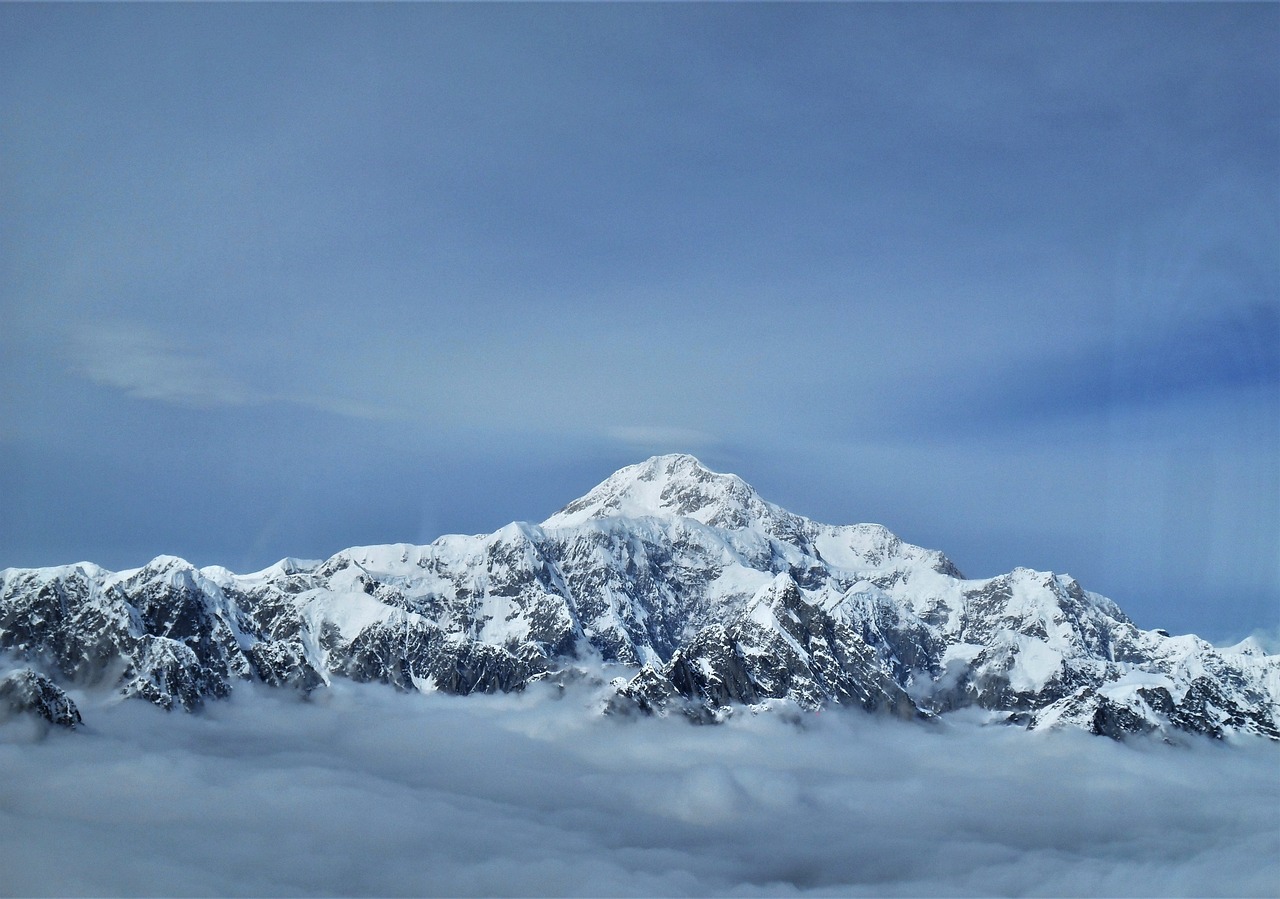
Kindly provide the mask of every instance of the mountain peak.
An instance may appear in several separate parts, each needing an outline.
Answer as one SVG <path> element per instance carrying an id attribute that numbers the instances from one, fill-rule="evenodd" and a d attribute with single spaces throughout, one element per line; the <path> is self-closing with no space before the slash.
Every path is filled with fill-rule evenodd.
<path id="1" fill-rule="evenodd" d="M 547 521 L 548 530 L 517 522 L 488 535 L 442 537 L 431 544 L 352 547 L 321 563 L 288 560 L 246 577 L 164 555 L 138 569 L 114 574 L 90 565 L 0 570 L 0 656 L 31 664 L 33 673 L 7 685 L 20 710 L 43 715 L 63 698 L 57 678 L 85 687 L 113 682 L 116 693 L 190 711 L 248 679 L 310 693 L 335 676 L 459 694 L 518 690 L 539 680 L 562 686 L 591 676 L 575 662 L 586 659 L 641 669 L 633 677 L 614 680 L 607 710 L 684 713 L 699 721 L 722 721 L 733 705 L 789 701 L 809 710 L 830 703 L 925 717 L 975 705 L 999 720 L 1034 728 L 1076 726 L 1107 736 L 1185 731 L 1216 737 L 1250 734 L 1280 740 L 1280 660 L 1253 640 L 1221 651 L 1194 637 L 1139 630 L 1114 604 L 1065 576 L 1023 569 L 984 580 L 966 580 L 942 554 L 905 543 L 880 524 L 826 525 L 769 504 L 737 476 L 710 471 L 691 455 L 659 455 L 620 470 Z"/>
<path id="2" fill-rule="evenodd" d="M 642 462 L 622 468 L 582 497 L 570 503 L 543 523 L 543 527 L 569 527 L 589 520 L 616 517 L 690 518 L 715 527 L 738 529 L 758 524 L 770 524 L 789 514 L 761 498 L 754 489 L 736 475 L 713 472 L 692 455 L 678 453 L 654 456 Z"/>

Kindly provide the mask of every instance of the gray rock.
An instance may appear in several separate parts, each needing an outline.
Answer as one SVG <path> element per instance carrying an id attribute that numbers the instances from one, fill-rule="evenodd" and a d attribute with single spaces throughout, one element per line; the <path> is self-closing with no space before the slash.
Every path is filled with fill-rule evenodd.
<path id="1" fill-rule="evenodd" d="M 9 673 L 0 679 L 0 707 L 12 715 L 23 714 L 35 715 L 53 725 L 73 729 L 82 724 L 81 715 L 74 701 L 48 677 L 30 668 L 24 668 Z"/>

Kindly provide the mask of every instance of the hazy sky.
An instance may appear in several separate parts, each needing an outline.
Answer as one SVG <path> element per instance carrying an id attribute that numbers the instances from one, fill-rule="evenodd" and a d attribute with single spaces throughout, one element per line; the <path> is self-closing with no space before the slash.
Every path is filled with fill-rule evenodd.
<path id="1" fill-rule="evenodd" d="M 682 719 L 622 721 L 589 713 L 576 687 L 557 703 L 535 689 L 522 696 L 427 697 L 346 681 L 302 704 L 286 692 L 243 689 L 199 715 L 169 714 L 142 702 L 87 706 L 83 733 L 53 732 L 37 747 L 15 741 L 17 724 L 0 725 L 0 861 L 7 894 L 67 896 L 567 896 L 1272 896 L 1280 848 L 1280 781 L 1275 776 L 1277 747 L 1259 738 L 1228 746 L 1194 738 L 1179 748 L 1141 739 L 1124 745 L 1080 732 L 1038 732 L 955 724 L 933 728 L 839 710 L 805 717 L 803 730 L 777 714 L 739 715 L 720 727 L 694 727 Z"/>
<path id="2" fill-rule="evenodd" d="M 1221 4 L 465 5 L 0 5 L 0 567 L 92 561 L 121 569 L 164 552 L 247 571 L 287 555 L 322 558 L 346 546 L 493 530 L 513 519 L 540 520 L 618 468 L 659 451 L 692 451 L 713 469 L 735 471 L 783 507 L 828 522 L 880 521 L 908 540 L 946 551 L 969 576 L 990 576 L 1018 565 L 1068 572 L 1119 602 L 1139 623 L 1223 639 L 1280 626 L 1280 54 L 1280 5 Z"/>

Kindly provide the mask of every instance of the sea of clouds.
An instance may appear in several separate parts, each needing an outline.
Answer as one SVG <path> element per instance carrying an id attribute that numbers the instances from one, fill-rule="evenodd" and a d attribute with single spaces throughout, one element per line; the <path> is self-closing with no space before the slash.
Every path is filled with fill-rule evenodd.
<path id="1" fill-rule="evenodd" d="M 137 700 L 106 704 L 85 696 L 85 728 L 44 734 L 18 721 L 0 727 L 0 892 L 7 895 L 381 895 L 645 895 L 1280 895 L 1280 746 L 1259 740 L 1169 746 L 1147 740 L 1120 744 L 1074 732 L 1036 733 L 960 720 L 936 727 L 883 720 L 857 712 L 739 714 L 721 727 L 699 727 L 677 720 L 600 717 L 589 690 L 469 698 L 399 694 L 385 687 L 342 682 L 305 703 L 284 692 L 245 688 L 198 714 L 166 713 Z"/>

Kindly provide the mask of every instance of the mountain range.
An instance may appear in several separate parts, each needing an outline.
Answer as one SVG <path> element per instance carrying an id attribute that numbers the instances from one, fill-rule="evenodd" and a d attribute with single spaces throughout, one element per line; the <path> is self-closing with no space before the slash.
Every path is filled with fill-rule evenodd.
<path id="1" fill-rule="evenodd" d="M 1251 639 L 1223 649 L 1198 638 L 1139 628 L 1112 602 L 1065 575 L 1020 568 L 995 577 L 968 580 L 943 553 L 908 544 L 879 524 L 825 525 L 768 503 L 738 476 L 710 471 L 688 454 L 658 456 L 620 470 L 540 524 L 512 523 L 491 534 L 441 537 L 429 545 L 394 544 L 346 549 L 323 561 L 284 560 L 257 573 L 239 574 L 162 555 L 139 569 L 113 573 L 91 563 L 0 572 L 0 706 L 74 728 L 82 715 L 67 691 L 101 689 L 189 712 L 251 680 L 308 694 L 339 678 L 383 682 L 404 690 L 470 693 L 520 690 L 535 682 L 595 684 L 606 715 L 680 715 L 711 724 L 739 711 L 784 708 L 800 714 L 838 705 L 927 722 L 964 708 L 980 709 L 986 720 L 1032 729 L 1074 727 L 1119 739 L 1148 732 L 1171 740 L 1188 731 L 1216 738 L 1248 734 L 1280 740 L 1280 660 Z"/>

